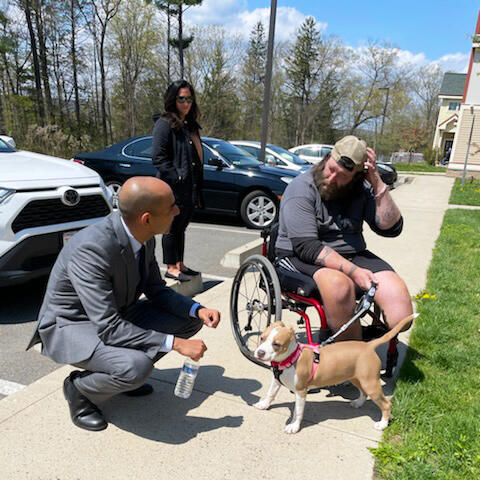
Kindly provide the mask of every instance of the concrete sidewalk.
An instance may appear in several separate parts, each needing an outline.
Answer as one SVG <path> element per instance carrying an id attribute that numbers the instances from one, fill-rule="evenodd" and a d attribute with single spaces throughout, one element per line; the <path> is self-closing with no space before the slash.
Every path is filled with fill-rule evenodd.
<path id="1" fill-rule="evenodd" d="M 62 383 L 71 368 L 63 367 L 0 402 L 0 475 L 2 480 L 49 479 L 145 479 L 192 478 L 209 480 L 254 478 L 263 479 L 308 477 L 314 472 L 322 479 L 372 479 L 374 460 L 368 448 L 376 446 L 382 435 L 372 427 L 380 417 L 379 409 L 369 400 L 360 410 L 350 408 L 349 401 L 357 396 L 353 387 L 334 387 L 308 397 L 302 431 L 295 435 L 286 435 L 282 429 L 292 413 L 293 395 L 283 388 L 270 411 L 259 411 L 251 406 L 266 390 L 271 378 L 270 372 L 246 360 L 239 352 L 230 330 L 229 306 L 230 280 L 197 296 L 201 303 L 222 310 L 222 322 L 217 330 L 204 329 L 201 333 L 209 349 L 204 358 L 191 399 L 183 400 L 174 397 L 173 389 L 183 358 L 173 352 L 161 360 L 151 379 L 156 393 L 144 398 L 117 397 L 101 406 L 111 425 L 103 432 L 91 433 L 74 427 L 70 420 L 67 406 L 62 393 Z M 427 269 L 446 208 L 453 179 L 446 177 L 414 176 L 412 182 L 401 186 L 392 192 L 404 215 L 405 225 L 403 235 L 396 239 L 384 239 L 366 231 L 368 247 L 392 263 L 406 280 L 412 296 L 424 288 Z M 390 381 L 385 387 L 386 393 L 391 393 L 393 385 Z"/>

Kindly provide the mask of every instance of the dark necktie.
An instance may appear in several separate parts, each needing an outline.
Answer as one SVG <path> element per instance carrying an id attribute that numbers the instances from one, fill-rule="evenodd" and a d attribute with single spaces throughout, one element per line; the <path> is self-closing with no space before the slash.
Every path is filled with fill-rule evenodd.
<path id="1" fill-rule="evenodd" d="M 137 296 L 139 296 L 142 292 L 145 284 L 146 278 L 146 273 L 145 250 L 145 245 L 142 245 L 141 249 L 139 250 L 138 257 L 138 265 L 140 278 L 139 282 L 137 286 Z"/>

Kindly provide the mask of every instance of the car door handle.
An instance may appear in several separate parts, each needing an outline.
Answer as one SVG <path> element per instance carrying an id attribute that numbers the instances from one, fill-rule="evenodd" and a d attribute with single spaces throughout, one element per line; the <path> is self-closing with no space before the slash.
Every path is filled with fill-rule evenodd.
<path id="1" fill-rule="evenodd" d="M 122 167 L 130 168 L 131 166 L 131 164 L 125 163 L 120 163 L 119 166 Z"/>

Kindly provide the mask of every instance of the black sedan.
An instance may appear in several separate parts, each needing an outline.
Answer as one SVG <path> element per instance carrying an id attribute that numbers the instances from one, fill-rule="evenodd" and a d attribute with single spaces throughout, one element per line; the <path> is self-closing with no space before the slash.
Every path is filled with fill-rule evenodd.
<path id="1" fill-rule="evenodd" d="M 226 141 L 213 138 L 202 137 L 204 160 L 204 189 L 205 211 L 213 213 L 240 215 L 247 226 L 258 229 L 269 226 L 277 218 L 279 201 L 287 185 L 298 173 L 294 171 L 288 171 L 260 164 L 254 157 Z M 76 154 L 73 160 L 82 164 L 98 172 L 116 197 L 124 181 L 133 176 L 155 176 L 157 171 L 152 162 L 152 136 L 140 136 L 123 141 L 98 152 Z"/>

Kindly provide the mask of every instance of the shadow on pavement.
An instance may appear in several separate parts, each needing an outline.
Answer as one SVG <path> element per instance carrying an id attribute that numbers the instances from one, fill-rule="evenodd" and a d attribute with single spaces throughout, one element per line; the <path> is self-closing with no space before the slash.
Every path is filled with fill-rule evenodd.
<path id="1" fill-rule="evenodd" d="M 199 407 L 212 394 L 207 391 L 207 385 L 215 385 L 215 392 L 221 392 L 240 396 L 246 403 L 259 399 L 250 392 L 258 390 L 261 386 L 260 382 L 250 379 L 236 379 L 223 376 L 225 368 L 216 366 L 201 366 L 201 376 L 208 381 L 195 389 L 189 399 L 181 399 L 173 395 L 174 385 L 169 381 L 159 381 L 160 377 L 175 378 L 178 374 L 178 369 L 155 370 L 152 379 L 155 392 L 147 397 L 138 398 L 119 396 L 113 398 L 101 406 L 108 420 L 119 428 L 144 438 L 159 442 L 171 444 L 182 444 L 202 433 L 225 427 L 230 428 L 239 428 L 243 422 L 243 416 L 222 415 L 221 409 L 217 411 L 219 418 L 189 415 L 190 411 Z"/>
<path id="2" fill-rule="evenodd" d="M 1 288 L 0 292 L 2 299 L 0 303 L 0 324 L 16 324 L 32 322 L 36 320 L 43 298 L 46 289 L 47 281 L 47 277 L 39 279 L 33 280 L 28 283 Z"/>

